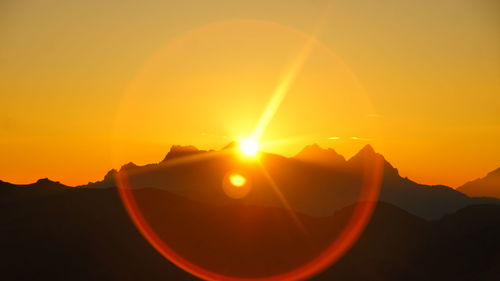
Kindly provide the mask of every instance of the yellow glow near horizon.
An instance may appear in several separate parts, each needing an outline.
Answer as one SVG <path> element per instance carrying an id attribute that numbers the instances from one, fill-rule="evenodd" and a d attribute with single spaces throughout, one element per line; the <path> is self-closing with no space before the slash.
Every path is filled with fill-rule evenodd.
<path id="1" fill-rule="evenodd" d="M 311 143 L 331 148 L 348 158 L 369 142 L 408 178 L 426 184 L 444 184 L 457 187 L 498 167 L 500 130 L 498 111 L 500 100 L 500 59 L 496 5 L 481 4 L 416 1 L 373 2 L 361 7 L 357 1 L 333 2 L 321 32 L 312 43 L 310 51 L 302 67 L 292 68 L 325 8 L 322 4 L 309 1 L 292 1 L 288 6 L 279 1 L 214 1 L 209 5 L 194 5 L 189 1 L 149 1 L 147 6 L 137 0 L 119 9 L 93 1 L 27 1 L 11 3 L 3 16 L 0 73 L 0 104 L 4 105 L 0 118 L 0 180 L 26 185 L 46 177 L 72 186 L 100 180 L 107 171 L 129 162 L 143 165 L 160 161 L 173 144 L 192 145 L 204 150 L 218 149 L 243 136 L 252 138 L 254 133 L 266 152 L 292 156 Z M 396 21 L 399 28 L 386 28 Z M 67 17 L 68 11 L 74 13 L 75 17 Z M 242 18 L 250 20 L 226 20 Z"/>
<path id="2" fill-rule="evenodd" d="M 229 176 L 229 180 L 232 185 L 237 187 L 241 187 L 245 185 L 247 181 L 245 177 L 239 174 L 235 173 L 234 173 Z"/>
<path id="3" fill-rule="evenodd" d="M 245 139 L 239 142 L 239 151 L 244 155 L 250 157 L 255 157 L 257 154 L 259 150 L 259 144 L 257 140 L 253 139 Z"/>

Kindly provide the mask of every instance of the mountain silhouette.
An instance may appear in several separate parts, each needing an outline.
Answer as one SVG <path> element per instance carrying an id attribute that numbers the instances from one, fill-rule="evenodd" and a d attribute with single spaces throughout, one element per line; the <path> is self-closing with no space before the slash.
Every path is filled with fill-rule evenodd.
<path id="1" fill-rule="evenodd" d="M 293 158 L 307 162 L 315 163 L 329 167 L 337 168 L 345 164 L 346 161 L 344 157 L 336 152 L 332 148 L 325 149 L 321 148 L 318 144 L 312 144 L 314 145 L 309 145 L 305 147 L 296 155 Z"/>
<path id="2" fill-rule="evenodd" d="M 15 204 L 20 201 L 30 202 L 52 196 L 55 194 L 58 194 L 70 189 L 71 188 L 58 182 L 52 181 L 46 178 L 42 179 L 39 179 L 36 183 L 24 185 L 16 185 L 5 182 L 0 180 L 0 186 L 2 187 L 0 190 L 0 204 Z"/>
<path id="3" fill-rule="evenodd" d="M 307 146 L 296 156 L 289 158 L 270 153 L 260 153 L 258 162 L 243 160 L 233 151 L 237 146 L 233 143 L 218 151 L 203 151 L 191 146 L 173 146 L 160 163 L 139 166 L 131 162 L 117 170 L 110 170 L 100 181 L 73 188 L 47 179 L 28 185 L 15 185 L 0 181 L 0 215 L 4 228 L 1 235 L 2 261 L 0 269 L 8 280 L 50 279 L 55 280 L 189 280 L 196 279 L 171 264 L 147 244 L 128 218 L 117 192 L 116 179 L 124 179 L 136 207 L 154 234 L 178 254 L 199 266 L 220 273 L 247 278 L 262 277 L 288 271 L 318 256 L 329 244 L 340 236 L 358 207 L 366 203 L 362 192 L 371 175 L 380 172 L 380 193 L 373 217 L 359 241 L 345 257 L 313 279 L 318 280 L 456 280 L 496 280 L 500 273 L 499 251 L 500 211 L 499 200 L 492 198 L 472 198 L 449 187 L 421 185 L 399 175 L 398 170 L 368 144 L 347 161 L 332 149 L 324 149 L 316 145 Z M 227 196 L 222 187 L 229 171 L 238 172 L 246 177 L 251 187 L 246 197 L 236 199 Z"/>
<path id="4" fill-rule="evenodd" d="M 2 231 L 0 235 L 1 259 L 0 268 L 3 280 L 106 280 L 121 281 L 144 280 L 198 280 L 167 261 L 145 241 L 129 219 L 123 207 L 115 188 L 70 188 L 52 181 L 43 180 L 31 185 L 21 186 L 0 182 L 1 197 L 0 212 Z M 391 204 L 379 202 L 365 232 L 351 250 L 339 261 L 311 280 L 385 281 L 400 280 L 497 280 L 500 275 L 500 261 L 497 256 L 500 251 L 500 205 L 471 205 L 433 221 L 420 218 Z M 227 222 L 219 224 L 215 221 L 204 221 L 200 224 L 184 224 L 182 213 L 177 216 L 171 215 L 162 218 L 162 214 L 157 214 L 157 219 L 172 223 L 171 227 L 180 227 L 189 229 L 185 237 L 178 237 L 185 252 L 192 251 L 193 258 L 203 259 L 203 253 L 210 253 L 208 248 L 235 242 L 223 236 L 224 231 L 214 228 L 213 222 L 220 226 L 230 222 L 232 218 L 223 218 Z M 194 210 L 200 214 L 206 212 L 213 218 L 212 214 L 225 213 L 235 206 L 223 206 L 203 203 L 159 189 L 139 189 L 146 196 L 148 192 L 161 193 L 163 197 L 155 200 L 165 202 L 164 206 L 178 205 L 173 210 L 184 212 Z M 304 217 L 309 225 L 318 224 L 333 232 L 341 225 L 352 206 L 348 206 L 331 216 L 322 218 Z M 282 208 L 249 206 L 239 212 L 252 212 L 274 214 L 265 221 L 257 222 L 268 226 L 277 221 L 283 223 L 278 217 L 286 215 Z M 207 228 L 215 230 L 207 238 L 202 235 Z M 218 235 L 222 237 L 215 243 L 208 243 Z M 202 253 L 192 250 L 196 247 L 205 248 Z M 3 194 L 9 194 L 9 200 L 5 202 Z M 165 225 L 164 235 L 168 235 L 168 227 Z M 267 247 L 257 246 L 259 252 Z M 202 240 L 190 241 L 197 236 Z M 288 241 L 282 241 L 283 247 Z M 150 206 L 161 206 L 154 203 Z"/>
<path id="5" fill-rule="evenodd" d="M 160 163 L 168 161 L 170 159 L 187 156 L 194 155 L 205 152 L 207 151 L 198 150 L 195 146 L 189 146 L 173 145 L 168 153 L 165 157 Z"/>
<path id="6" fill-rule="evenodd" d="M 419 184 L 400 176 L 398 170 L 368 144 L 347 161 L 332 149 L 324 149 L 315 144 L 306 147 L 292 159 L 269 153 L 261 153 L 259 160 L 272 177 L 291 206 L 297 212 L 313 216 L 330 216 L 338 210 L 358 201 L 366 171 L 372 169 L 379 163 L 383 167 L 379 200 L 395 205 L 411 213 L 426 219 L 436 219 L 469 205 L 487 203 L 500 203 L 496 198 L 472 198 L 447 186 L 430 186 Z M 278 207 L 284 206 L 260 170 L 248 163 L 240 164 L 234 153 L 220 153 L 234 148 L 234 143 L 219 151 L 201 151 L 192 146 L 173 146 L 161 163 L 138 166 L 129 163 L 121 168 L 120 172 L 126 172 L 128 181 L 132 189 L 155 188 L 166 190 L 178 195 L 202 202 L 222 205 L 235 204 L 234 200 L 225 195 L 221 188 L 221 180 L 228 171 L 236 169 L 244 171 L 252 182 L 252 191 L 244 198 L 237 200 L 238 204 Z M 103 181 L 86 187 L 96 187 L 111 186 L 111 181 Z M 189 160 L 197 157 L 196 161 Z"/>
<path id="7" fill-rule="evenodd" d="M 480 178 L 473 181 L 467 183 L 457 188 L 457 190 L 472 197 L 489 197 L 500 198 L 500 168 L 499 168 L 487 174 L 484 178 Z"/>
<path id="8" fill-rule="evenodd" d="M 110 170 L 110 172 L 109 170 L 101 181 L 94 182 L 90 182 L 86 185 L 77 186 L 77 188 L 90 188 L 88 187 L 95 188 L 111 188 L 116 186 L 116 182 L 115 181 L 118 171 L 114 169 Z M 136 165 L 130 162 L 128 168 L 132 167 L 136 167 Z M 125 164 L 124 167 L 126 166 Z"/>

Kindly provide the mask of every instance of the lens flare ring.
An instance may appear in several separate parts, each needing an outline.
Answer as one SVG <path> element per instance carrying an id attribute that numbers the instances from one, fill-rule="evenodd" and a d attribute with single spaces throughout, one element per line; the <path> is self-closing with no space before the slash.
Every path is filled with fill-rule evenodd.
<path id="1" fill-rule="evenodd" d="M 377 161 L 372 165 L 364 167 L 363 179 L 360 197 L 348 222 L 341 232 L 321 253 L 305 263 L 288 271 L 269 276 L 253 278 L 244 278 L 226 275 L 209 270 L 194 263 L 174 250 L 171 246 L 160 238 L 143 214 L 133 193 L 127 170 L 120 171 L 116 177 L 119 195 L 127 211 L 135 225 L 152 246 L 166 258 L 182 269 L 200 278 L 208 280 L 260 281 L 275 280 L 301 280 L 310 277 L 336 262 L 353 244 L 361 234 L 370 218 L 377 202 L 383 166 L 382 161 Z M 330 49 L 314 39 L 310 39 L 306 45 L 304 51 L 297 60 L 293 69 L 285 77 L 284 84 L 280 84 L 253 133 L 254 139 L 260 139 L 266 126 L 272 118 L 285 95 L 286 91 L 300 67 L 307 54 L 310 44 L 315 44 L 333 56 L 337 57 Z M 251 187 L 248 177 L 238 171 L 232 171 L 223 180 L 223 184 L 235 190 Z M 245 145 L 245 149 L 240 148 L 240 152 L 249 156 L 256 155 L 259 149 L 257 142 Z M 305 38 L 312 38 L 292 29 L 288 30 Z M 357 81 L 356 77 L 348 70 L 353 80 Z M 212 25 L 219 25 L 222 23 L 216 23 Z M 240 177 L 235 176 L 237 173 Z"/>
<path id="2" fill-rule="evenodd" d="M 225 275 L 208 270 L 193 263 L 179 254 L 161 239 L 157 235 L 153 228 L 149 225 L 147 221 L 141 213 L 133 194 L 128 180 L 126 171 L 120 171 L 116 177 L 119 194 L 126 209 L 132 220 L 141 233 L 156 250 L 169 260 L 179 267 L 195 276 L 207 280 L 214 281 L 218 280 L 225 281 L 254 281 L 303 280 L 316 274 L 335 262 L 345 254 L 359 237 L 365 228 L 370 219 L 377 202 L 380 186 L 383 164 L 381 158 L 371 166 L 364 166 L 364 171 L 362 188 L 358 203 L 346 226 L 337 238 L 319 255 L 310 261 L 301 266 L 284 273 L 265 277 L 251 278 L 244 278 Z"/>

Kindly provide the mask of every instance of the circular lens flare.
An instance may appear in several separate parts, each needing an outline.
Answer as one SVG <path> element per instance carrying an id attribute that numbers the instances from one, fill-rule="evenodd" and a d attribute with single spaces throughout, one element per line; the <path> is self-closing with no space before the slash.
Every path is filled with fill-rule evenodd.
<path id="1" fill-rule="evenodd" d="M 237 187 L 241 187 L 245 185 L 247 181 L 245 177 L 239 174 L 235 173 L 234 173 L 229 176 L 229 180 L 232 185 Z"/>
<path id="2" fill-rule="evenodd" d="M 251 161 L 240 161 L 232 155 L 208 161 L 207 154 L 198 154 L 170 160 L 161 165 L 124 169 L 117 176 L 118 190 L 127 211 L 143 236 L 167 259 L 186 271 L 202 279 L 246 281 L 302 280 L 310 277 L 336 262 L 355 242 L 367 224 L 377 201 L 383 163 L 366 161 L 359 163 L 360 176 L 355 185 L 357 201 L 347 213 L 340 213 L 342 220 L 338 225 L 325 220 L 326 229 L 308 216 L 302 216 L 300 212 L 274 203 L 280 196 L 291 201 L 293 207 L 310 202 L 300 194 L 316 183 L 317 173 L 327 176 L 322 169 L 312 171 L 301 169 L 298 161 L 290 160 L 291 165 L 281 165 L 284 158 L 261 153 L 258 141 L 262 134 L 258 132 L 239 142 L 234 150 L 227 150 Z M 187 128 L 197 129 L 201 120 L 204 130 L 218 131 L 220 122 L 224 123 L 231 138 L 243 135 L 251 130 L 263 104 L 276 89 L 275 76 L 280 78 L 282 62 L 296 57 L 296 51 L 309 36 L 288 28 L 265 22 L 237 22 L 215 23 L 188 33 L 170 43 L 149 61 L 133 80 L 122 103 L 117 119 L 116 140 L 113 149 L 120 158 L 122 153 L 128 156 L 115 161 L 119 164 L 130 159 L 127 154 L 139 135 L 146 141 L 166 137 L 158 128 L 168 124 L 171 134 L 167 136 L 172 143 L 184 143 L 188 138 L 194 146 L 206 146 L 206 139 L 194 138 Z M 319 42 L 313 41 L 313 48 L 307 59 L 308 63 L 296 78 L 277 88 L 281 94 L 289 91 L 286 103 L 271 103 L 273 121 L 266 130 L 265 138 L 279 140 L 285 137 L 331 130 L 330 120 L 337 120 L 335 127 L 338 134 L 352 135 L 358 117 L 372 110 L 355 76 L 333 52 Z M 263 164 L 277 184 L 274 184 L 251 165 Z M 295 224 L 288 212 L 305 222 L 307 232 L 302 232 Z M 194 93 L 184 100 L 177 95 L 164 95 L 165 91 Z M 203 116 L 203 120 L 194 118 L 178 118 L 178 122 L 170 122 L 173 116 L 184 116 Z M 205 79 L 209 73 L 217 73 L 216 77 L 226 83 L 212 83 L 215 79 Z M 224 54 L 222 58 L 212 65 L 214 54 Z M 246 61 L 239 59 L 253 57 L 274 58 Z M 193 107 L 194 94 L 199 100 L 200 107 Z M 263 73 L 249 78 L 241 73 Z M 232 106 L 225 108 L 219 107 L 222 100 Z M 266 40 L 255 40 L 257 34 L 263 34 Z M 240 65 L 244 65 L 242 72 L 234 71 Z M 279 106 L 281 111 L 275 117 L 274 110 Z M 173 110 L 163 110 L 166 103 Z M 266 48 L 270 44 L 283 48 Z M 326 69 L 320 75 L 315 69 Z M 254 50 L 267 50 L 252 55 Z M 281 101 L 283 94 L 272 100 Z M 151 126 L 143 126 L 148 121 L 152 121 Z M 154 179 L 160 181 L 151 188 Z M 293 81 L 293 87 L 286 86 Z M 216 116 L 224 116 L 220 121 Z M 286 153 L 284 149 L 276 152 Z"/>
<path id="3" fill-rule="evenodd" d="M 239 170 L 235 171 L 227 172 L 223 178 L 222 184 L 222 188 L 224 192 L 229 198 L 234 199 L 241 199 L 246 197 L 251 190 L 251 178 L 246 174 Z"/>

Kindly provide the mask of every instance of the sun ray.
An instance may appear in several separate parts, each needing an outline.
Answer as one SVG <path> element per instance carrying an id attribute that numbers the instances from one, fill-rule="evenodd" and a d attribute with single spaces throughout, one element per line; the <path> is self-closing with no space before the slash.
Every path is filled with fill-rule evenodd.
<path id="1" fill-rule="evenodd" d="M 258 166 L 260 169 L 266 180 L 268 181 L 276 195 L 283 205 L 283 206 L 287 211 L 290 216 L 299 229 L 305 234 L 309 234 L 306 228 L 302 222 L 300 220 L 285 197 L 276 183 L 272 177 L 262 164 L 261 162 L 258 162 Z"/>
<path id="2" fill-rule="evenodd" d="M 274 116 L 279 107 L 284 99 L 291 85 L 300 71 L 304 63 L 308 57 L 310 53 L 315 42 L 315 37 L 311 35 L 302 48 L 298 54 L 292 62 L 289 68 L 285 73 L 282 79 L 278 84 L 271 98 L 267 104 L 252 134 L 252 139 L 260 139 L 264 132 L 266 128 Z"/>

